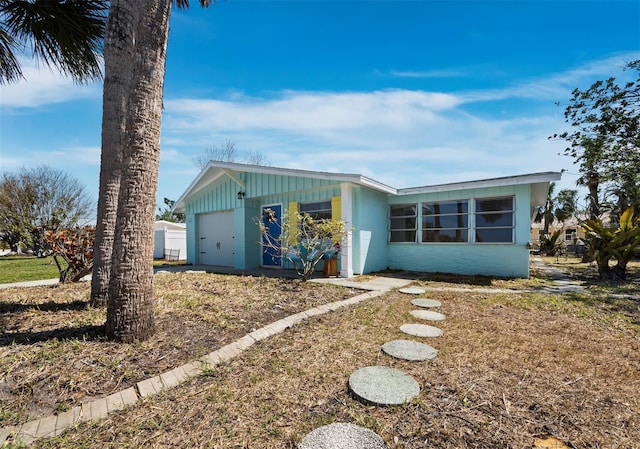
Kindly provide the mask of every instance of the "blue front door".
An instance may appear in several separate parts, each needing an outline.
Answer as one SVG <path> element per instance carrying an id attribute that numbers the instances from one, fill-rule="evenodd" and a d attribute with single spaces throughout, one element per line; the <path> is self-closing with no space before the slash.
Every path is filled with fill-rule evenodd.
<path id="1" fill-rule="evenodd" d="M 274 205 L 272 206 L 262 206 L 262 219 L 269 237 L 268 240 L 270 244 L 277 243 L 281 233 L 282 205 Z M 281 266 L 281 254 L 279 248 L 273 248 L 269 246 L 264 246 L 267 242 L 267 237 L 263 236 L 262 257 L 262 262 L 264 266 Z M 269 213 L 264 213 L 268 208 L 271 212 Z M 270 221 L 269 217 L 274 217 Z"/>

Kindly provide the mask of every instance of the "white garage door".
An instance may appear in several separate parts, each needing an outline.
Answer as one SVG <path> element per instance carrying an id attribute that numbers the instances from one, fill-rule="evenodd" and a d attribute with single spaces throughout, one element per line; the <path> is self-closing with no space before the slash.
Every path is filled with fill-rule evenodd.
<path id="1" fill-rule="evenodd" d="M 231 267 L 234 267 L 234 227 L 233 212 L 222 212 L 218 213 L 204 214 L 199 216 L 199 264 Z"/>

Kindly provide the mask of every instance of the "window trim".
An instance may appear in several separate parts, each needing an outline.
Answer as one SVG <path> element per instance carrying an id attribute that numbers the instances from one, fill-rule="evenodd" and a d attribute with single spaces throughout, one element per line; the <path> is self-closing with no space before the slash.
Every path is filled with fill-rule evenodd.
<path id="1" fill-rule="evenodd" d="M 473 231 L 472 235 L 474 244 L 485 245 L 516 245 L 516 194 L 508 195 L 485 197 L 475 197 L 473 203 Z M 510 226 L 477 227 L 477 217 L 480 215 L 486 215 L 495 214 L 498 213 L 510 213 L 512 218 Z M 477 232 L 480 230 L 499 230 L 502 229 L 511 229 L 511 241 L 478 241 L 477 236 Z M 478 212 L 477 203 L 480 201 L 485 201 L 506 199 L 510 198 L 512 201 L 511 209 L 502 211 L 486 211 Z"/>
<path id="2" fill-rule="evenodd" d="M 471 212 L 470 207 L 471 199 L 467 198 L 460 198 L 458 199 L 451 199 L 435 201 L 427 201 L 419 202 L 420 212 L 420 228 L 419 243 L 424 244 L 467 244 L 471 243 L 470 237 L 471 223 Z M 432 241 L 424 240 L 423 236 L 423 232 L 428 229 L 424 229 L 424 216 L 432 217 L 437 216 L 467 216 L 467 222 L 466 227 L 450 227 L 428 228 L 432 230 L 466 230 L 466 240 L 462 241 Z M 426 214 L 428 215 L 423 214 L 422 212 L 425 205 L 442 204 L 445 203 L 466 203 L 467 209 L 467 213 Z"/>
<path id="3" fill-rule="evenodd" d="M 418 213 L 420 202 L 413 203 L 389 204 L 388 209 L 388 244 L 414 244 L 418 243 L 418 233 L 420 216 Z M 391 225 L 392 219 L 414 218 L 415 222 L 414 229 L 408 228 L 396 229 L 392 229 Z M 402 241 L 391 241 L 392 232 L 409 232 L 414 232 L 414 237 L 413 241 L 404 240 Z M 393 207 L 415 208 L 414 209 L 414 214 L 410 215 L 392 216 L 391 211 Z"/>
<path id="4" fill-rule="evenodd" d="M 308 214 L 315 220 L 331 220 L 333 216 L 333 209 L 331 199 L 327 200 L 308 202 L 303 203 L 301 202 L 298 203 L 298 214 L 303 215 Z M 306 206 L 314 206 L 317 205 L 328 205 L 328 208 L 320 208 L 318 207 L 307 211 L 301 210 Z M 321 213 L 325 213 L 328 212 L 329 218 L 317 218 L 316 214 Z"/>
<path id="5" fill-rule="evenodd" d="M 515 193 L 507 195 L 485 196 L 436 200 L 407 203 L 389 204 L 387 209 L 388 213 L 387 223 L 388 229 L 387 244 L 450 245 L 516 245 L 517 213 L 516 203 L 517 197 Z M 449 242 L 422 241 L 423 221 L 422 209 L 424 204 L 451 203 L 467 201 L 467 228 L 432 228 L 441 230 L 458 229 L 467 229 L 467 241 L 457 242 L 453 241 Z M 511 224 L 506 226 L 477 227 L 477 217 L 483 215 L 497 214 L 498 213 L 511 214 Z M 502 229 L 511 229 L 511 241 L 486 241 L 482 242 L 477 240 L 477 232 L 485 230 L 499 230 Z M 477 212 L 479 201 L 511 199 L 511 209 L 507 210 Z M 392 218 L 415 218 L 415 229 L 391 229 L 391 222 Z M 415 232 L 415 239 L 411 241 L 392 241 L 391 236 L 393 231 L 405 232 L 410 231 Z M 391 216 L 391 210 L 395 207 L 415 207 L 415 215 Z M 466 215 L 464 214 L 441 214 L 445 216 Z"/>

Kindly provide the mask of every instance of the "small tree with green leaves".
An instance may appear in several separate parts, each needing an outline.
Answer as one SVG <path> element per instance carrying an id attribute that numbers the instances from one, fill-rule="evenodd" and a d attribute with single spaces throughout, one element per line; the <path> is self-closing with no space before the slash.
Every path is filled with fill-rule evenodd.
<path id="1" fill-rule="evenodd" d="M 600 280 L 624 281 L 626 277 L 626 268 L 629 261 L 636 255 L 640 253 L 640 217 L 635 216 L 634 208 L 630 207 L 624 211 L 620 218 L 620 223 L 617 229 L 604 226 L 600 220 L 594 219 L 587 220 L 582 226 L 585 231 L 585 242 L 589 250 L 594 254 L 598 267 Z M 612 267 L 608 264 L 615 258 L 617 264 Z"/>
<path id="2" fill-rule="evenodd" d="M 342 243 L 348 233 L 347 222 L 340 220 L 314 219 L 309 213 L 284 214 L 280 221 L 272 209 L 266 209 L 262 218 L 258 223 L 262 239 L 263 250 L 268 251 L 288 261 L 304 281 L 308 280 L 312 275 L 317 265 L 321 260 L 337 256 L 341 249 Z M 279 235 L 272 235 L 264 221 L 274 225 L 279 230 Z"/>
<path id="3" fill-rule="evenodd" d="M 185 223 L 186 217 L 184 213 L 174 212 L 173 213 L 172 208 L 176 201 L 165 197 L 164 200 L 165 207 L 164 209 L 160 207 L 158 209 L 159 214 L 156 214 L 156 220 L 161 220 L 170 222 L 181 223 Z"/>

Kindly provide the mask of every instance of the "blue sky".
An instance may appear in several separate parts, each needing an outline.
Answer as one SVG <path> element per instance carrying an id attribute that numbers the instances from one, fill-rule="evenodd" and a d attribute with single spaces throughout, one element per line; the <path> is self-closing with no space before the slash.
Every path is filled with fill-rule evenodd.
<path id="1" fill-rule="evenodd" d="M 268 1 L 226 0 L 202 11 L 194 0 L 191 9 L 172 14 L 167 63 L 158 199 L 180 197 L 199 171 L 192 159 L 208 147 L 232 140 L 240 151 L 260 152 L 273 166 L 363 174 L 395 187 L 408 187 L 566 169 L 560 188 L 572 188 L 578 175 L 569 158 L 561 155 L 565 142 L 547 140 L 548 135 L 565 130 L 563 111 L 574 87 L 586 88 L 594 81 L 620 75 L 623 63 L 640 58 L 640 0 L 616 0 L 386 1 Z M 78 86 L 23 57 L 26 81 L 0 88 L 0 172 L 47 164 L 75 175 L 97 199 L 100 149 L 101 84 Z"/>

